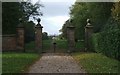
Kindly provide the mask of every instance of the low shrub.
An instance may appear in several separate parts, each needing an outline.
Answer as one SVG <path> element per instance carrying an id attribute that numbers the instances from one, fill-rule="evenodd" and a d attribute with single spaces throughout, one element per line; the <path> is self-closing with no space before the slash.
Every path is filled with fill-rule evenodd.
<path id="1" fill-rule="evenodd" d="M 94 51 L 104 54 L 110 57 L 115 58 L 119 60 L 120 60 L 119 56 L 120 58 L 120 29 L 119 25 L 120 25 L 119 21 L 117 21 L 112 18 L 110 18 L 107 23 L 104 27 L 103 30 L 99 33 L 93 34 L 92 39 L 93 43 Z"/>
<path id="2" fill-rule="evenodd" d="M 110 57 L 115 58 L 120 60 L 118 57 L 120 56 L 120 50 L 119 52 L 120 48 L 120 38 L 117 37 L 120 36 L 120 31 L 118 30 L 112 30 L 108 32 L 104 32 L 98 33 L 93 35 L 93 41 L 94 49 L 96 52 L 104 54 Z"/>

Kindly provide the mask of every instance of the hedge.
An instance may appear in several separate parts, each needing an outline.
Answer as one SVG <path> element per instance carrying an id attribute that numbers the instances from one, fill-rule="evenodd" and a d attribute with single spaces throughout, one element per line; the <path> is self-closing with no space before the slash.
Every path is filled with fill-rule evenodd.
<path id="1" fill-rule="evenodd" d="M 104 31 L 99 33 L 93 34 L 92 38 L 93 46 L 95 52 L 105 54 L 106 56 L 114 58 L 120 60 L 119 56 L 120 58 L 120 37 L 119 39 L 120 35 L 120 29 L 112 29 L 114 30 Z"/>

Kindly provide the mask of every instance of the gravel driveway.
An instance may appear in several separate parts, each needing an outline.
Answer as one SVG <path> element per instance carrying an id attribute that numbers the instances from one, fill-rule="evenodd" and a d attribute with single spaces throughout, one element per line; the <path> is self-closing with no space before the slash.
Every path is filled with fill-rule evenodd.
<path id="1" fill-rule="evenodd" d="M 30 67 L 28 73 L 85 73 L 85 71 L 81 68 L 83 67 L 78 66 L 78 65 L 72 57 L 73 56 L 67 55 L 69 54 L 64 54 L 50 53 L 44 53 L 46 54 L 42 54 L 44 55 L 34 64 Z"/>

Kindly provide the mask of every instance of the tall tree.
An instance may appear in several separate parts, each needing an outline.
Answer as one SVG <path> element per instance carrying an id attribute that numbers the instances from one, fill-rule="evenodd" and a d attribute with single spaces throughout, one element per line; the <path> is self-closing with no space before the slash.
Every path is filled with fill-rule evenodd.
<path id="1" fill-rule="evenodd" d="M 75 27 L 75 38 L 76 40 L 80 39 L 84 39 L 84 28 L 86 24 L 86 20 L 88 17 L 87 18 L 88 14 L 86 3 L 77 3 L 79 2 L 75 3 L 76 4 L 72 6 L 70 10 L 71 10 L 71 14 L 70 12 L 71 17 L 73 20 L 72 25 L 76 26 Z"/>
<path id="2" fill-rule="evenodd" d="M 3 2 L 2 5 L 2 16 L 3 14 L 2 18 L 3 22 L 2 20 L 2 30 L 3 32 L 1 33 L 6 34 L 15 34 L 16 32 L 16 26 L 18 25 L 20 17 L 21 18 L 22 18 L 24 22 L 27 22 L 31 16 L 32 17 L 41 16 L 42 14 L 40 11 L 40 7 L 42 7 L 42 5 L 38 3 L 34 4 L 31 3 L 30 0 L 26 1 L 28 2 L 20 2 L 22 3 L 16 2 Z"/>
<path id="3" fill-rule="evenodd" d="M 112 9 L 112 17 L 116 20 L 120 22 L 120 1 L 116 3 L 115 3 Z"/>
<path id="4" fill-rule="evenodd" d="M 60 35 L 66 39 L 67 39 L 67 26 L 69 26 L 68 22 L 70 21 L 68 20 L 67 20 L 62 27 L 63 28 L 59 31 L 62 32 L 62 35 Z"/>
<path id="5" fill-rule="evenodd" d="M 89 15 L 89 17 L 92 21 L 92 23 L 94 26 L 94 32 L 100 32 L 101 30 L 107 22 L 108 18 L 109 19 L 111 15 L 111 9 L 113 5 L 113 3 L 111 2 L 107 3 L 109 2 L 100 2 L 96 3 L 87 3 Z"/>
<path id="6" fill-rule="evenodd" d="M 42 39 L 44 40 L 48 40 L 48 33 L 47 32 L 43 32 L 42 35 L 43 36 Z"/>
<path id="7" fill-rule="evenodd" d="M 97 43 L 99 44 L 98 47 L 100 49 L 96 49 L 96 52 L 100 52 L 110 57 L 115 58 L 119 60 L 120 60 L 119 56 L 120 58 L 120 7 L 119 9 L 120 5 L 120 2 L 116 3 L 113 5 L 113 6 L 112 10 L 111 15 L 106 24 L 107 25 L 104 25 L 102 32 L 101 31 L 97 37 Z"/>
<path id="8" fill-rule="evenodd" d="M 34 4 L 31 3 L 31 0 L 27 0 L 27 2 L 23 2 L 19 4 L 21 4 L 21 9 L 23 12 L 23 14 L 22 19 L 26 21 L 27 19 L 28 21 L 31 16 L 33 19 L 36 19 L 36 17 L 44 15 L 43 14 L 41 11 L 40 7 L 45 7 L 43 5 L 39 3 L 39 1 Z"/>
<path id="9" fill-rule="evenodd" d="M 30 22 L 26 22 L 24 23 L 25 27 L 25 43 L 29 43 L 30 41 L 34 41 L 35 37 L 35 32 L 34 27 L 35 23 L 32 21 L 28 21 Z"/>
<path id="10" fill-rule="evenodd" d="M 22 17 L 22 13 L 23 15 L 22 11 L 18 10 L 20 9 L 20 3 L 16 2 L 3 2 L 2 5 L 2 28 L 3 32 L 1 33 L 6 34 L 11 34 L 16 33 L 16 29 L 15 31 L 16 27 L 16 26 L 19 22 L 19 18 Z"/>
<path id="11" fill-rule="evenodd" d="M 69 18 L 73 19 L 73 20 L 72 24 L 76 27 L 75 32 L 75 38 L 78 39 L 84 39 L 84 31 L 85 33 L 84 28 L 85 27 L 87 18 L 90 18 L 92 22 L 92 24 L 94 27 L 94 32 L 100 32 L 103 27 L 104 26 L 111 15 L 111 9 L 113 5 L 113 3 L 103 2 L 102 3 L 96 2 L 84 3 L 76 2 L 70 9 L 70 15 L 71 17 Z"/>

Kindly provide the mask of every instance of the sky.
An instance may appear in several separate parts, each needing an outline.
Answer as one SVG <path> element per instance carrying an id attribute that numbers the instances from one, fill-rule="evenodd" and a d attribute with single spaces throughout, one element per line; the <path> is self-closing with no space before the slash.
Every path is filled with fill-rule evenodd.
<path id="1" fill-rule="evenodd" d="M 61 29 L 66 20 L 67 20 L 71 17 L 69 17 L 69 11 L 70 13 L 69 7 L 71 7 L 74 3 L 76 0 L 41 0 L 40 4 L 41 2 L 44 6 L 45 7 L 41 8 L 41 10 L 43 14 L 43 16 L 39 18 L 41 18 L 41 24 L 43 27 L 43 32 L 46 32 L 50 35 L 55 35 L 53 34 L 57 35 L 60 34 L 59 30 Z M 33 4 L 34 3 L 39 0 L 33 0 Z"/>

